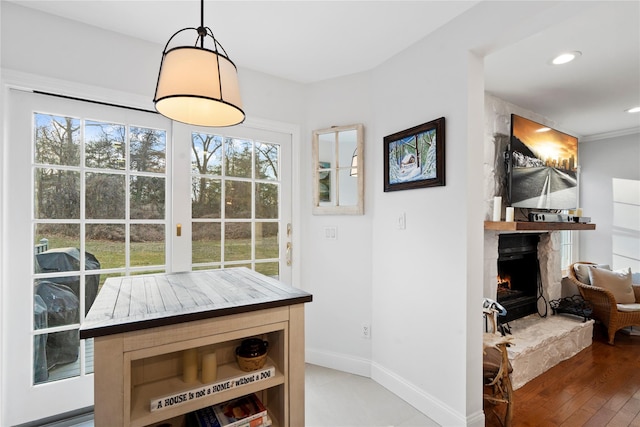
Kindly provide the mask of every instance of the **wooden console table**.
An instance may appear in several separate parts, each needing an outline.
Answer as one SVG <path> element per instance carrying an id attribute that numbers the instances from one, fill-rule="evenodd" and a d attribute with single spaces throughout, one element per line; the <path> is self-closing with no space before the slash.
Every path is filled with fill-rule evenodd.
<path id="1" fill-rule="evenodd" d="M 188 412 L 256 392 L 267 408 L 275 427 L 304 426 L 304 303 L 312 301 L 312 295 L 245 268 L 215 270 L 108 278 L 80 329 L 81 339 L 94 338 L 95 427 L 157 425 L 168 420 L 179 420 Z M 235 348 L 247 337 L 258 337 L 270 342 L 266 368 L 273 368 L 267 378 L 229 388 L 215 385 L 248 374 L 239 370 L 235 360 Z M 185 383 L 183 377 L 183 353 L 197 348 L 198 358 L 215 351 L 217 362 L 217 378 L 214 383 L 202 384 L 200 374 L 194 382 Z M 171 403 L 159 409 L 153 406 L 154 401 L 166 401 Z"/>

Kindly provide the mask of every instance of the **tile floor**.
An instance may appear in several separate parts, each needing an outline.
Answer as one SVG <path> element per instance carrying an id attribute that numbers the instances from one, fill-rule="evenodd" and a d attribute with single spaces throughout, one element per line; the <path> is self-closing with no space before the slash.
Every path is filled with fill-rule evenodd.
<path id="1" fill-rule="evenodd" d="M 305 377 L 306 427 L 436 427 L 438 424 L 372 380 L 364 377 L 314 365 L 307 364 Z M 56 427 L 66 426 L 81 427 L 93 427 L 93 420 L 85 420 L 70 424 L 57 424 Z"/>
<path id="2" fill-rule="evenodd" d="M 438 426 L 438 424 L 380 385 L 368 378 L 322 367 L 307 364 L 305 377 L 306 427 L 427 427 Z"/>

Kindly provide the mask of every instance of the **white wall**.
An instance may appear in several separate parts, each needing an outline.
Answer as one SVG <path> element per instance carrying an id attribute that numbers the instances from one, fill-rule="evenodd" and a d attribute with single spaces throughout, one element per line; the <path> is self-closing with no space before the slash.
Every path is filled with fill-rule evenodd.
<path id="1" fill-rule="evenodd" d="M 632 266 L 634 271 L 640 271 L 637 261 L 623 264 L 621 260 L 617 259 L 618 266 L 614 267 L 615 262 L 614 256 L 615 250 L 613 240 L 621 236 L 633 239 L 636 243 L 632 246 L 635 251 L 635 260 L 640 259 L 640 230 L 623 229 L 616 227 L 613 222 L 614 216 L 613 179 L 620 179 L 640 181 L 640 134 L 636 133 L 612 138 L 580 142 L 579 147 L 579 162 L 581 169 L 580 198 L 584 216 L 589 216 L 596 225 L 596 230 L 582 233 L 580 237 L 580 256 L 581 260 L 608 264 L 615 268 Z"/>
<path id="2" fill-rule="evenodd" d="M 147 42 L 130 38 L 64 19 L 18 6 L 12 3 L 2 2 L 2 21 L 3 45 L 1 66 L 5 69 L 14 70 L 67 81 L 77 84 L 93 85 L 135 94 L 147 94 L 149 98 L 147 107 L 153 109 L 152 101 L 162 48 Z M 116 50 L 113 46 L 122 46 Z"/>
<path id="3" fill-rule="evenodd" d="M 473 300 L 481 301 L 480 288 L 468 282 L 468 271 L 481 271 L 481 236 L 471 230 L 482 231 L 482 217 L 473 207 L 482 191 L 481 180 L 469 181 L 469 176 L 481 173 L 482 130 L 471 128 L 470 116 L 482 117 L 483 80 L 469 82 L 470 73 L 483 74 L 477 59 L 469 55 L 467 40 L 446 30 L 420 42 L 374 71 L 376 138 L 380 146 L 384 136 L 445 116 L 446 186 L 386 193 L 382 191 L 382 148 L 375 151 L 373 161 L 373 177 L 375 214 L 373 220 L 373 378 L 393 391 L 443 425 L 466 425 L 479 412 L 479 395 L 467 401 L 467 387 L 480 389 L 479 377 L 480 337 L 480 328 L 476 332 L 466 321 L 474 315 Z M 397 217 L 406 213 L 406 229 L 398 230 L 395 226 Z M 469 97 L 480 92 L 480 102 L 473 106 Z M 467 250 L 476 248 L 476 254 L 470 254 Z"/>
<path id="4" fill-rule="evenodd" d="M 372 296 L 372 218 L 374 214 L 374 207 L 371 201 L 375 189 L 370 178 L 377 165 L 370 160 L 379 146 L 375 137 L 370 98 L 371 88 L 370 73 L 361 73 L 310 85 L 307 90 L 307 130 L 302 137 L 302 195 L 301 199 L 303 243 L 302 257 L 305 287 L 314 294 L 314 302 L 307 306 L 307 348 L 308 362 L 370 376 L 371 344 L 372 340 L 361 338 L 361 328 L 363 323 L 371 324 L 372 316 L 371 300 Z M 365 200 L 364 215 L 312 215 L 311 130 L 358 123 L 364 124 L 364 152 Z M 337 227 L 337 240 L 324 239 L 324 227 Z"/>
<path id="5" fill-rule="evenodd" d="M 2 169 L 4 169 L 4 149 L 3 142 L 6 138 L 4 131 L 5 128 L 4 103 L 0 101 L 0 165 L 2 165 Z M 4 204 L 3 187 L 4 183 L 3 174 L 0 173 L 0 242 L 2 239 L 2 225 L 4 221 Z M 0 315 L 0 374 L 1 376 L 3 364 L 2 360 L 4 335 L 3 331 L 4 327 L 3 319 Z M 2 274 L 1 272 L 5 271 L 4 266 L 4 259 L 3 246 L 0 244 L 0 299 L 3 295 L 2 289 L 3 283 Z M 4 419 L 3 410 L 3 404 L 4 400 L 3 395 L 3 391 L 4 387 L 0 383 L 0 421 Z M 0 93 L 3 93 L 3 89 L 1 85 L 2 79 L 2 69 L 0 63 Z M 0 58 L 2 58 L 2 33 L 0 30 Z M 0 23 L 2 20 L 2 8 L 0 5 Z"/>

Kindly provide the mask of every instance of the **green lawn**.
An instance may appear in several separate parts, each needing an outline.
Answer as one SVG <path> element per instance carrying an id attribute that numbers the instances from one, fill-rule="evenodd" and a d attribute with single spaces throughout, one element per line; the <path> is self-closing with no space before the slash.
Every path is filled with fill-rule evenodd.
<path id="1" fill-rule="evenodd" d="M 87 242 L 86 250 L 97 258 L 100 263 L 102 269 L 123 268 L 125 263 L 125 246 L 123 242 L 104 240 L 94 240 Z M 130 249 L 132 266 L 149 266 L 165 264 L 165 247 L 164 242 L 133 242 Z M 192 263 L 220 263 L 221 257 L 220 241 L 203 240 L 192 242 Z M 251 257 L 251 239 L 234 239 L 225 241 L 225 261 L 249 261 Z M 261 240 L 256 246 L 256 259 L 274 259 L 278 257 L 278 248 L 277 239 L 274 237 Z M 49 241 L 49 249 L 68 247 L 78 247 L 79 243 L 77 239 L 61 236 L 46 236 Z M 256 264 L 256 270 L 266 275 L 278 276 L 278 262 L 269 262 Z M 101 274 L 101 285 L 109 276 L 120 276 L 116 273 L 109 275 Z M 38 236 L 37 241 L 44 236 Z M 249 267 L 251 264 L 241 264 Z"/>

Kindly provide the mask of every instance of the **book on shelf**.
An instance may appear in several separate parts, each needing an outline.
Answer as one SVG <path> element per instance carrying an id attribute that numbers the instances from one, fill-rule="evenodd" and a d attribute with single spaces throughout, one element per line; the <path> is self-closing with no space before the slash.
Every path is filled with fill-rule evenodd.
<path id="1" fill-rule="evenodd" d="M 189 413 L 185 416 L 185 427 L 220 427 L 220 424 L 217 419 L 213 410 L 212 406 L 208 406 Z"/>
<path id="2" fill-rule="evenodd" d="M 248 422 L 261 419 L 267 416 L 267 410 L 255 393 L 224 402 L 213 406 L 216 417 L 220 423 L 221 427 L 238 427 L 243 426 Z"/>
<path id="3" fill-rule="evenodd" d="M 212 418 L 204 418 L 198 417 L 195 412 L 187 414 L 185 424 L 181 425 L 184 427 L 221 427 L 220 424 L 215 416 Z M 249 421 L 244 422 L 236 427 L 268 427 L 272 426 L 272 420 L 267 416 L 265 416 L 260 419 L 256 419 Z"/>
<path id="4" fill-rule="evenodd" d="M 205 407 L 188 414 L 186 422 L 186 427 L 266 427 L 272 424 L 271 420 L 267 413 L 266 409 L 256 394 L 249 395 L 211 406 Z"/>

